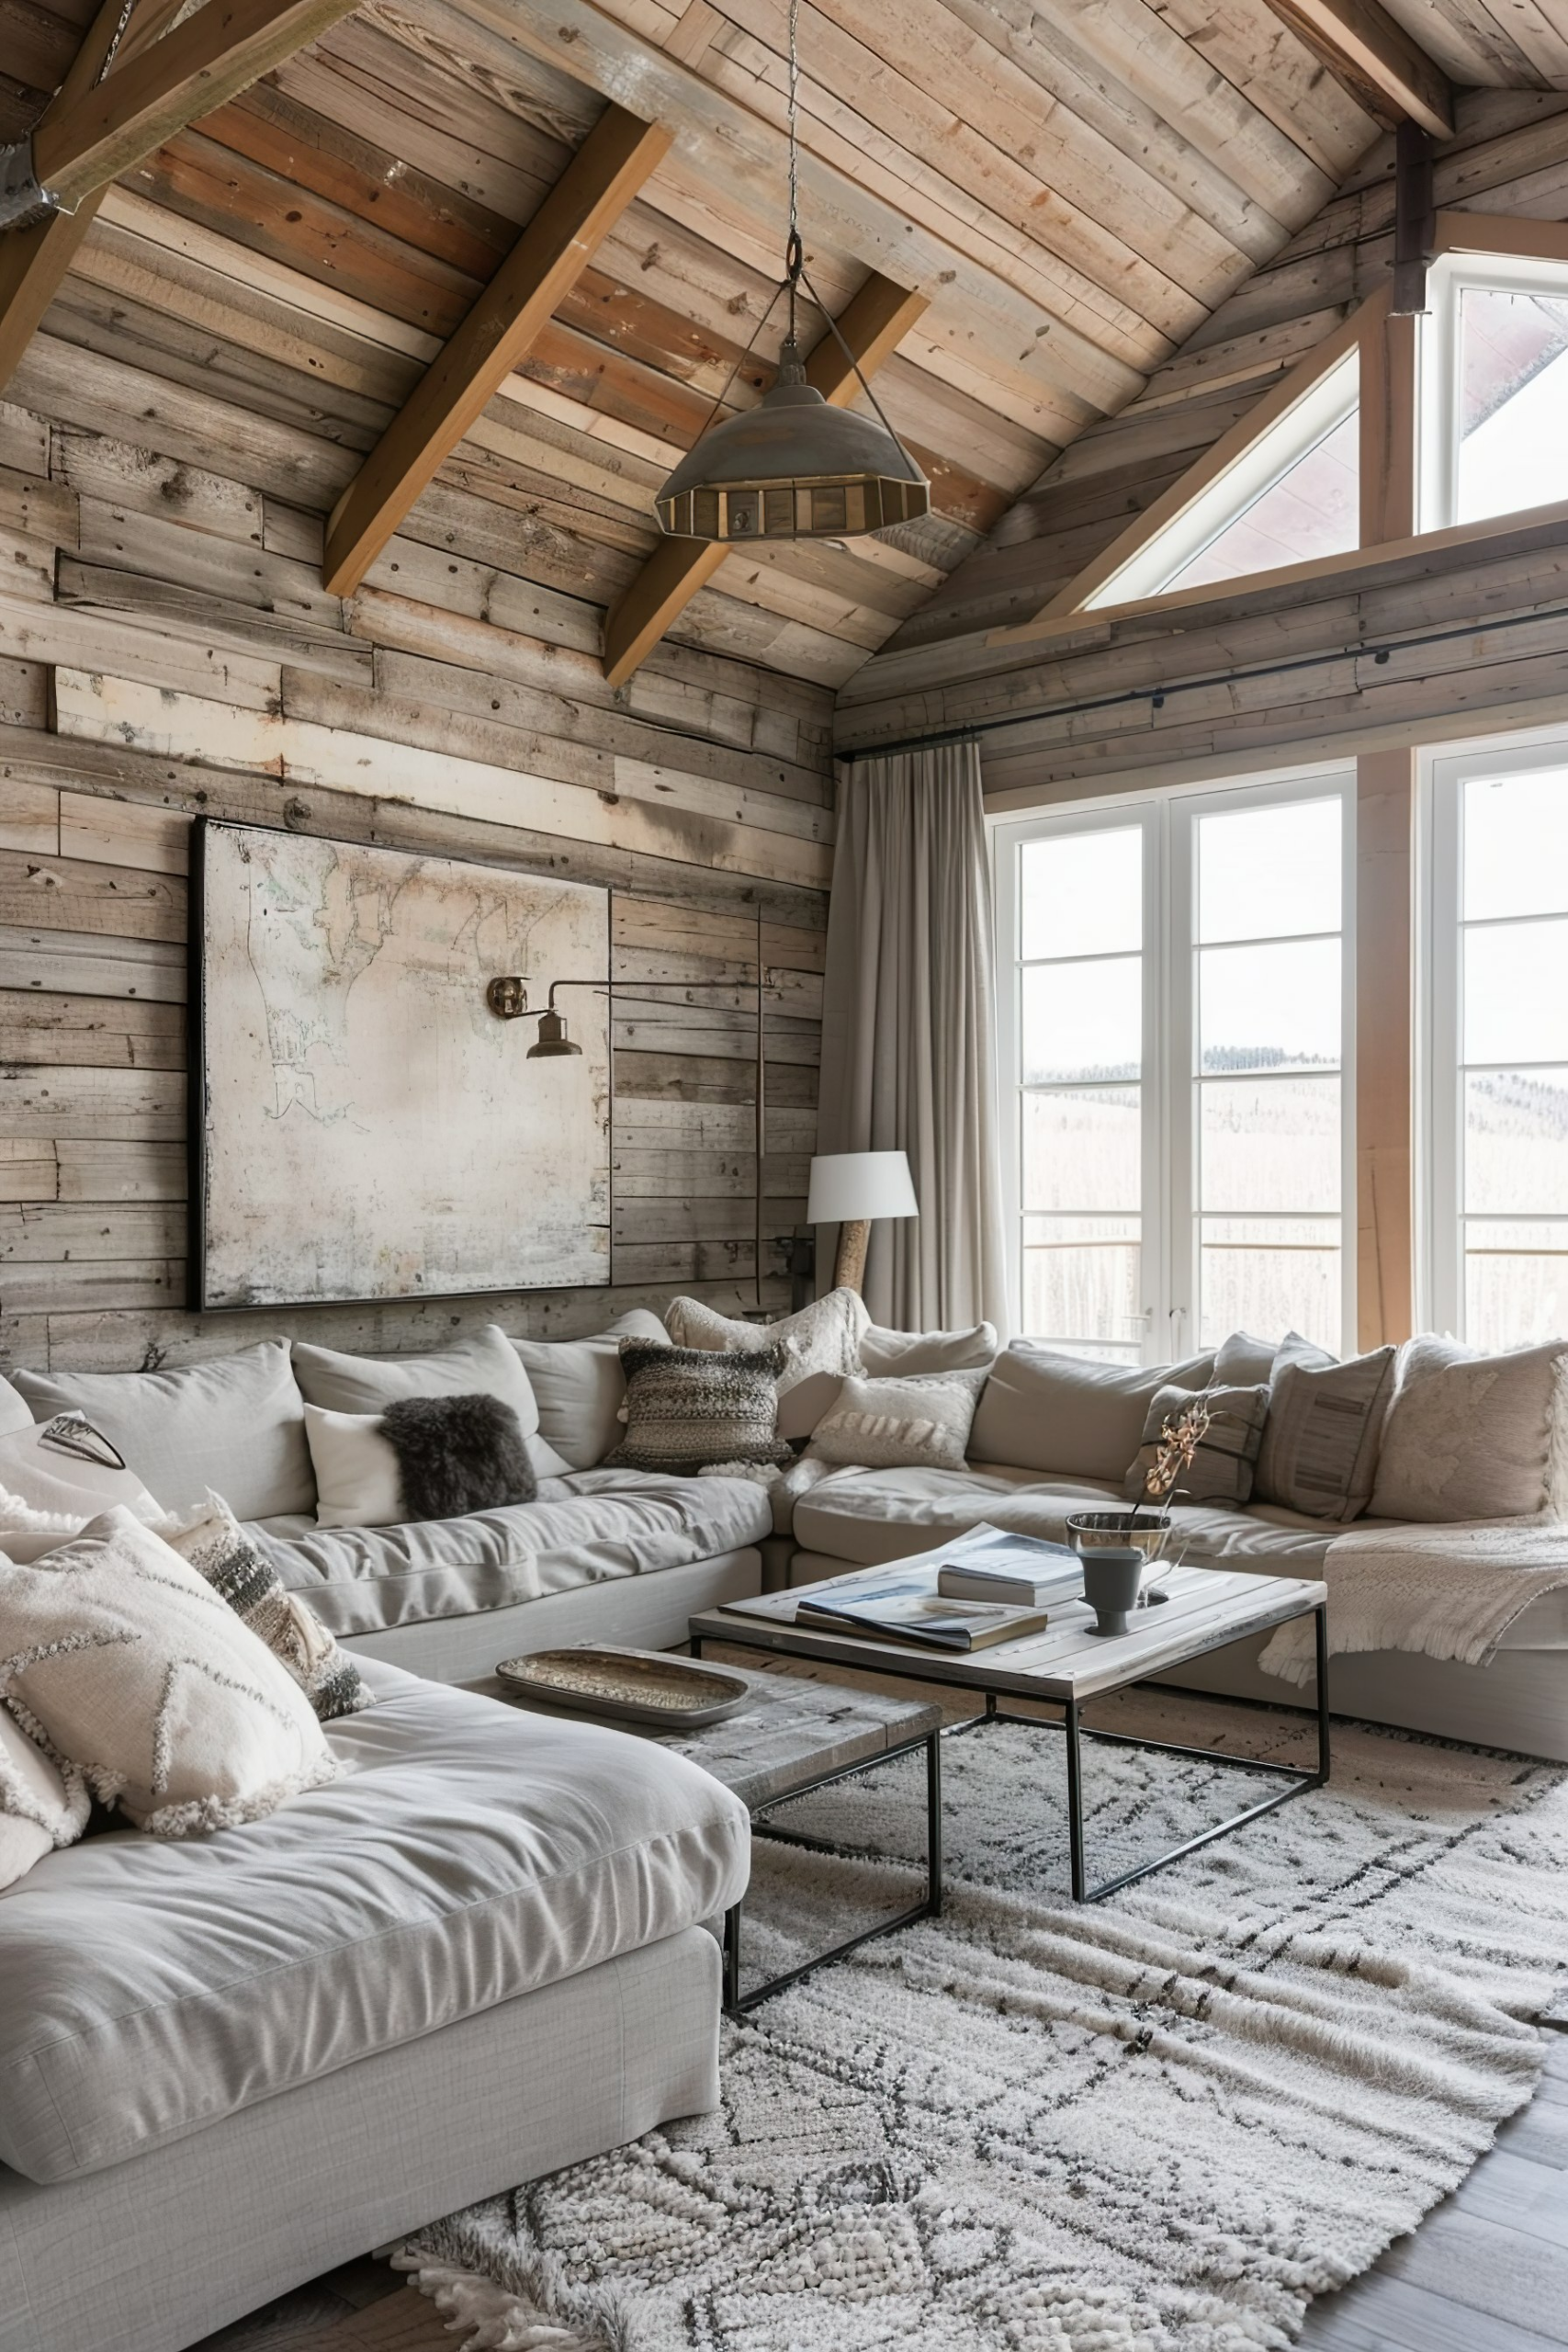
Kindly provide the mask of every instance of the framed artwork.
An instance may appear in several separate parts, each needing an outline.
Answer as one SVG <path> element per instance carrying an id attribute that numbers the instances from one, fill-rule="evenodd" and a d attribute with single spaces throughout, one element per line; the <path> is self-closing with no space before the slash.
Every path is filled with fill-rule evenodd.
<path id="1" fill-rule="evenodd" d="M 195 827 L 192 870 L 192 1305 L 203 1309 L 386 1300 L 608 1283 L 610 1224 L 610 1065 L 606 999 L 594 989 L 573 990 L 570 1002 L 580 1057 L 528 1059 L 535 1024 L 498 1020 L 485 1002 L 490 978 L 523 975 L 531 1004 L 542 1006 L 551 979 L 600 978 L 609 968 L 607 891 L 479 865 L 206 820 Z"/>

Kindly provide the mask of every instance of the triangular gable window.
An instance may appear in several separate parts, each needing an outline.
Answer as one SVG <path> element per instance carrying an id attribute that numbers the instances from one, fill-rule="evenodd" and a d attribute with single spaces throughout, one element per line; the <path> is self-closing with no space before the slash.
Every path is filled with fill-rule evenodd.
<path id="1" fill-rule="evenodd" d="M 1325 375 L 1213 481 L 1086 600 L 1085 609 L 1118 605 L 1349 551 L 1359 545 L 1359 364 L 1354 351 Z"/>

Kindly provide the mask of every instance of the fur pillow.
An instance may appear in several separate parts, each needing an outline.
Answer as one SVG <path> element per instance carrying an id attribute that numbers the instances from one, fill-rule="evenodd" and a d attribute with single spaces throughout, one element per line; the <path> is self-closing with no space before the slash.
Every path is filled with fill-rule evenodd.
<path id="1" fill-rule="evenodd" d="M 774 1345 L 741 1351 L 684 1349 L 641 1340 L 626 1340 L 619 1350 L 626 1381 L 626 1439 L 604 1464 L 693 1476 L 708 1465 L 789 1462 L 793 1448 L 778 1437 L 777 1382 L 785 1362 L 784 1350 Z"/>
<path id="2" fill-rule="evenodd" d="M 389 1405 L 380 1418 L 380 1430 L 397 1458 L 406 1518 L 411 1521 L 446 1520 L 481 1510 L 532 1501 L 537 1493 L 535 1473 L 516 1410 L 492 1395 L 481 1394 L 403 1398 Z"/>
<path id="3" fill-rule="evenodd" d="M 264 1643 L 304 1691 L 320 1721 L 333 1721 L 374 1703 L 355 1667 L 301 1597 L 288 1591 L 218 1496 L 210 1495 L 191 1514 L 161 1523 L 158 1532 L 194 1567 Z"/>

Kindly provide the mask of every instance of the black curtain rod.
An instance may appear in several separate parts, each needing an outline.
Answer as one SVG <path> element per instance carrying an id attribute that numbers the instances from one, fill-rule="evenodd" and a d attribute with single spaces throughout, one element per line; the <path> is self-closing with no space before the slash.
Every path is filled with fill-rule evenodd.
<path id="1" fill-rule="evenodd" d="M 1032 710 L 974 722 L 961 727 L 853 749 L 838 755 L 850 760 L 888 757 L 909 752 L 978 740 L 992 733 L 1049 718 L 1088 715 L 1145 701 L 1156 711 L 1174 695 L 1329 666 L 1346 660 L 1371 657 L 1375 663 L 1385 663 L 1393 654 L 1461 640 L 1483 630 L 1494 634 L 1542 621 L 1568 618 L 1567 605 L 1393 640 L 1377 647 L 1348 647 L 1324 653 L 1175 682 L 1168 686 L 1130 690 L 1096 699 L 1043 706 Z"/>

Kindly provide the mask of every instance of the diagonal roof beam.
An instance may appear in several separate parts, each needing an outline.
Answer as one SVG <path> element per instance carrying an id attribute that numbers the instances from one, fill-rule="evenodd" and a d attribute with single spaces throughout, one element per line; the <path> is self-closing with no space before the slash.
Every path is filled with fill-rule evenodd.
<path id="1" fill-rule="evenodd" d="M 0 238 L 0 393 L 10 380 L 96 216 L 101 198 L 102 190 L 84 199 L 73 214 L 55 213 Z M 177 12 L 183 0 L 141 0 L 116 47 L 123 11 L 122 0 L 105 0 L 42 120 L 70 107 L 98 81 L 109 58 L 116 72 L 156 39 Z"/>
<path id="2" fill-rule="evenodd" d="M 339 500 L 328 526 L 323 576 L 329 592 L 345 595 L 355 589 L 429 481 L 519 362 L 590 261 L 601 242 L 670 149 L 672 133 L 610 105 L 467 316 L 454 332 Z"/>
<path id="3" fill-rule="evenodd" d="M 662 540 L 607 614 L 604 634 L 604 673 L 612 687 L 625 684 L 673 624 L 684 607 L 735 549 L 724 544 L 672 537 Z M 847 406 L 859 388 L 859 379 L 838 337 L 847 344 L 862 376 L 871 377 L 928 307 L 927 299 L 874 272 L 839 316 L 837 335 L 830 328 L 814 347 L 806 363 L 807 380 L 831 404 Z"/>
<path id="4" fill-rule="evenodd" d="M 1410 119 L 1438 139 L 1452 137 L 1454 127 L 1452 91 L 1444 72 L 1377 0 L 1267 0 L 1274 14 L 1297 33 L 1376 118 L 1386 124 Z"/>
<path id="5" fill-rule="evenodd" d="M 71 212 L 195 119 L 217 108 L 351 12 L 357 0 L 207 0 L 207 5 L 63 105 L 51 107 L 36 128 L 31 140 L 31 171 L 44 205 Z M 9 220 L 21 214 L 22 203 L 14 201 Z"/>

